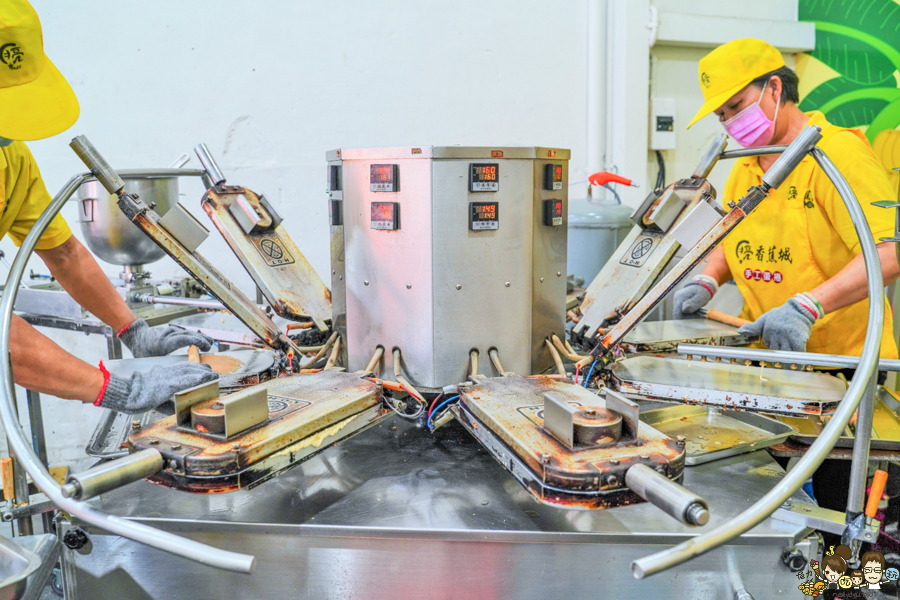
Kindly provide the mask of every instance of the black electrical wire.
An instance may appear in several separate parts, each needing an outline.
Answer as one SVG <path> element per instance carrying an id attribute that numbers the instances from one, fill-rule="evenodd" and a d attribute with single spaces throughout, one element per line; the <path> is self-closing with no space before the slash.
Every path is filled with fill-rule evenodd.
<path id="1" fill-rule="evenodd" d="M 657 178 L 656 183 L 656 189 L 663 189 L 665 186 L 665 163 L 661 152 L 657 150 L 656 155 L 659 169 Z"/>
<path id="2" fill-rule="evenodd" d="M 609 184 L 603 184 L 603 187 L 609 190 L 614 196 L 616 203 L 621 204 L 622 204 L 621 200 L 619 196 L 613 186 Z"/>

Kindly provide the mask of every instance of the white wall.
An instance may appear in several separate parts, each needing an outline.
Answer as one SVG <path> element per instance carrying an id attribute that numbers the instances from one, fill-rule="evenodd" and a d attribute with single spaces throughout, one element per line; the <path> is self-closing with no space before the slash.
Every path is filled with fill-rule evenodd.
<path id="1" fill-rule="evenodd" d="M 33 0 L 44 27 L 45 50 L 72 85 L 81 103 L 81 118 L 67 133 L 30 144 L 52 194 L 84 167 L 67 145 L 72 136 L 84 133 L 116 168 L 163 167 L 201 141 L 208 143 L 230 181 L 267 194 L 284 217 L 290 233 L 319 273 L 330 283 L 324 152 L 332 148 L 435 144 L 555 146 L 572 149 L 571 179 L 584 179 L 585 138 L 586 0 L 555 2 L 516 0 L 423 2 L 412 0 L 310 2 L 306 1 L 158 0 L 153 2 Z M 79 459 L 98 415 L 94 408 L 47 398 L 44 408 L 54 461 Z M 215 232 L 199 251 L 212 258 L 225 274 L 247 289 L 251 282 Z M 94 364 L 106 354 L 101 337 L 47 331 L 65 347 Z M 197 181 L 182 180 L 182 203 L 206 222 L 198 206 L 202 189 Z M 149 267 L 155 276 L 176 276 L 181 270 L 168 258 Z M 75 207 L 71 204 L 63 213 L 75 228 Z M 7 238 L 0 246 L 9 253 L 16 251 Z M 104 264 L 112 276 L 121 268 Z"/>

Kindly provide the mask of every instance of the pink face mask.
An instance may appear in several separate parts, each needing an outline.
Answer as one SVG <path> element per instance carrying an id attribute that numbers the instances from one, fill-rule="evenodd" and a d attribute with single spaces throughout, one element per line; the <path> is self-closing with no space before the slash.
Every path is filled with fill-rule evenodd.
<path id="1" fill-rule="evenodd" d="M 757 102 L 741 111 L 723 123 L 726 132 L 739 144 L 743 147 L 759 147 L 770 143 L 773 137 L 780 101 L 780 95 L 776 104 L 775 114 L 772 120 L 768 119 L 759 104 L 768 82 L 766 82 Z"/>

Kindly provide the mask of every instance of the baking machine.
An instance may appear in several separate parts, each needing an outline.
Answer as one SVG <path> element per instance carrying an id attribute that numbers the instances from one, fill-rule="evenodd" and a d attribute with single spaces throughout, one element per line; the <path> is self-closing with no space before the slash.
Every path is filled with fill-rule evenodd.
<path id="1" fill-rule="evenodd" d="M 630 304 L 618 303 L 597 322 L 586 299 L 584 317 L 568 340 L 565 329 L 566 188 L 568 151 L 549 148 L 415 147 L 327 153 L 332 261 L 331 315 L 327 309 L 329 293 L 308 266 L 270 202 L 246 188 L 229 185 L 207 152 L 199 150 L 208 187 L 202 205 L 278 314 L 323 331 L 328 342 L 310 347 L 297 343 L 197 252 L 202 227 L 181 208 L 162 216 L 132 193 L 84 138 L 72 146 L 130 219 L 182 266 L 270 349 L 273 368 L 254 385 L 211 384 L 176 394 L 170 414 L 141 419 L 121 439 L 130 454 L 72 477 L 62 489 L 51 481 L 17 428 L 8 398 L 0 408 L 13 447 L 37 485 L 71 517 L 60 521 L 60 535 L 69 542 L 65 557 L 66 586 L 77 597 L 102 597 L 102 585 L 120 568 L 144 591 L 155 576 L 120 555 L 122 543 L 144 556 L 143 544 L 204 564 L 245 573 L 253 570 L 253 558 L 200 543 L 256 552 L 274 591 L 299 580 L 321 593 L 318 560 L 327 555 L 338 565 L 360 565 L 386 535 L 391 552 L 415 552 L 425 563 L 454 543 L 473 544 L 467 533 L 474 526 L 494 558 L 511 551 L 549 553 L 561 574 L 576 548 L 586 548 L 574 564 L 623 563 L 639 577 L 672 568 L 657 584 L 621 583 L 625 591 L 671 590 L 737 593 L 744 589 L 737 564 L 768 559 L 767 581 L 791 590 L 794 570 L 817 550 L 808 520 L 766 520 L 787 498 L 802 507 L 809 500 L 797 489 L 835 441 L 864 395 L 876 365 L 879 301 L 875 299 L 865 348 L 850 388 L 821 384 L 825 375 L 790 369 L 764 387 L 758 374 L 746 372 L 743 402 L 727 407 L 793 414 L 831 413 L 830 420 L 798 467 L 785 476 L 765 454 L 737 454 L 761 447 L 707 449 L 685 469 L 690 441 L 671 427 L 671 418 L 641 413 L 653 399 L 714 404 L 706 390 L 748 366 L 643 355 L 623 358 L 621 346 L 639 319 L 809 153 L 828 168 L 815 128 L 808 128 L 778 159 L 765 181 L 723 215 L 704 176 L 723 153 L 724 140 L 718 140 L 696 174 L 650 199 L 639 219 L 648 243 L 637 243 L 640 232 L 622 244 L 634 265 L 623 254 L 617 263 L 641 272 L 606 284 Z M 443 446 L 468 448 L 465 458 L 487 477 L 480 487 L 468 488 L 455 478 L 463 496 L 444 511 L 440 500 L 452 487 L 416 484 L 401 464 L 429 479 L 460 466 L 450 459 L 424 467 L 416 421 L 436 430 Z M 257 581 L 175 561 L 202 584 L 191 595 L 214 597 L 216 584 L 260 597 Z M 500 493 L 548 520 L 536 526 L 520 521 L 511 505 L 483 520 L 470 503 Z M 84 176 L 77 176 L 54 200 L 14 261 L 10 282 L 18 284 L 30 247 Z M 496 597 L 545 597 L 548 589 L 585 590 L 573 581 L 540 583 L 518 570 L 527 588 L 497 583 Z M 818 515 L 817 527 L 844 530 L 851 542 L 870 538 L 878 523 L 861 521 L 848 509 L 855 526 L 845 527 L 843 513 Z M 678 242 L 692 249 L 651 289 L 657 268 L 641 258 L 673 252 Z M 369 576 L 354 579 L 353 591 L 369 583 L 406 585 L 406 574 L 382 574 L 378 560 Z M 785 436 L 762 415 L 741 420 L 735 427 Z M 433 518 L 391 498 L 415 496 L 417 488 L 427 495 Z M 216 517 L 248 504 L 261 506 L 249 524 Z M 124 520 L 100 512 L 129 504 L 129 490 L 140 490 L 142 500 Z M 852 195 L 832 166 L 830 172 L 855 219 Z M 702 570 L 727 572 L 729 581 L 709 587 Z M 710 408 L 704 427 L 719 427 L 724 419 L 721 409 Z M 660 372 L 694 372 L 697 379 L 660 380 Z M 728 549 L 684 566 L 680 563 L 725 543 Z M 295 551 L 302 568 L 288 570 L 283 550 Z M 685 338 L 711 341 L 740 336 L 721 332 Z M 7 321 L 15 293 L 0 300 L 0 315 Z M 586 541 L 613 544 L 624 560 Z M 863 255 L 871 265 L 875 246 L 863 239 Z M 734 476 L 736 490 L 721 490 L 722 478 Z M 870 273 L 870 289 L 881 289 L 879 271 Z M 162 486 L 141 482 L 119 492 L 115 487 L 146 478 Z M 764 521 L 751 540 L 740 534 Z M 0 365 L 0 378 L 10 382 L 9 365 Z M 475 563 L 462 559 L 463 569 L 481 573 Z M 498 582 L 506 576 L 497 563 L 491 572 Z M 172 593 L 169 583 L 159 582 L 161 596 Z M 675 518 L 659 522 L 657 507 Z M 575 374 L 564 366 L 563 356 L 576 364 Z M 632 348 L 654 351 L 645 340 Z M 588 297 L 605 287 L 593 282 Z M 0 347 L 9 341 L 0 327 Z M 274 533 L 282 543 L 264 543 Z M 415 550 L 403 540 L 421 540 Z M 869 448 L 862 434 L 854 442 Z"/>

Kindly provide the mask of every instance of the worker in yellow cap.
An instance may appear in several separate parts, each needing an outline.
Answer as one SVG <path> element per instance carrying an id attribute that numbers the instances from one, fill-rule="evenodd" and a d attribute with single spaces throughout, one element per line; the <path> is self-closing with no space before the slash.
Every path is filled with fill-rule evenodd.
<path id="1" fill-rule="evenodd" d="M 74 92 L 57 69 L 44 53 L 41 26 L 35 10 L 24 0 L 0 0 L 0 237 L 8 233 L 16 245 L 20 245 L 37 219 L 51 201 L 34 159 L 24 141 L 49 137 L 67 129 L 78 119 L 79 107 Z M 144 412 L 168 400 L 174 392 L 216 379 L 217 375 L 206 365 L 188 363 L 167 368 L 157 367 L 147 373 L 124 378 L 111 375 L 102 365 L 94 367 L 70 354 L 15 315 L 10 334 L 10 351 L 15 383 L 32 390 L 83 401 L 125 412 Z M 35 249 L 54 277 L 77 302 L 119 333 L 119 339 L 138 357 L 166 354 L 177 348 L 194 344 L 208 350 L 213 342 L 205 336 L 170 326 L 151 327 L 132 313 L 91 254 L 72 234 L 63 218 L 57 215 L 43 235 Z"/>
<path id="2" fill-rule="evenodd" d="M 733 278 L 744 297 L 742 317 L 754 322 L 739 329 L 740 333 L 761 337 L 764 344 L 772 349 L 859 356 L 862 348 L 868 309 L 866 276 L 859 243 L 848 212 L 831 181 L 808 155 L 785 181 L 725 238 L 711 254 L 703 272 L 675 295 L 675 318 L 691 317 L 714 296 L 719 286 Z M 798 79 L 777 49 L 758 39 L 739 39 L 716 48 L 699 62 L 699 83 L 706 101 L 688 126 L 711 113 L 716 115 L 727 133 L 743 147 L 790 144 L 806 125 L 819 125 L 823 136 L 819 144 L 848 180 L 863 209 L 874 239 L 894 236 L 893 212 L 871 206 L 872 202 L 896 197 L 887 175 L 861 131 L 831 125 L 820 112 L 803 113 L 798 107 Z M 722 202 L 737 201 L 751 186 L 760 185 L 762 176 L 777 158 L 777 154 L 736 159 L 725 186 Z M 895 280 L 900 273 L 893 243 L 878 243 L 885 285 Z M 897 358 L 891 311 L 886 309 L 881 357 Z"/>

